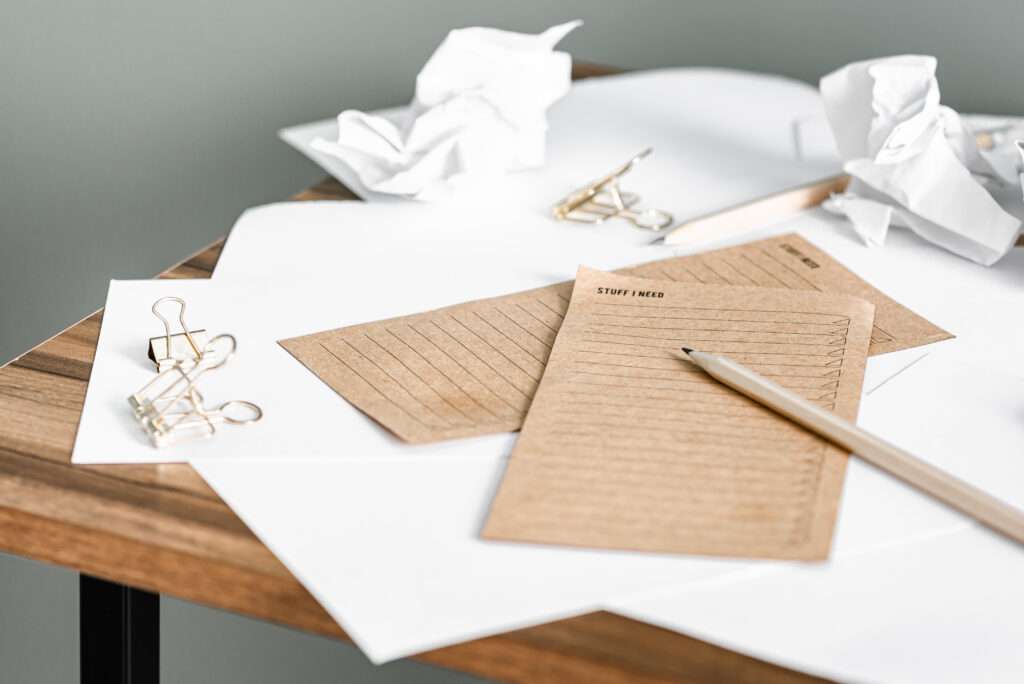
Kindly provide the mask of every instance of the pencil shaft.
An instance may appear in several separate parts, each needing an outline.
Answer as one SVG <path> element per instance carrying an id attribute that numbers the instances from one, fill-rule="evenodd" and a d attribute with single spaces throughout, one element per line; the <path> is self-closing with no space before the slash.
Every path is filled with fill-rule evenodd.
<path id="1" fill-rule="evenodd" d="M 714 378 L 851 452 L 855 455 L 997 531 L 1024 544 L 1024 513 L 975 487 L 924 461 L 764 378 L 753 371 L 731 360 L 692 350 L 689 354 L 690 359 Z"/>
<path id="2" fill-rule="evenodd" d="M 780 221 L 810 207 L 820 204 L 833 193 L 843 192 L 850 177 L 840 175 L 780 192 L 688 221 L 674 228 L 664 239 L 665 244 L 679 246 L 714 239 L 721 239 Z"/>

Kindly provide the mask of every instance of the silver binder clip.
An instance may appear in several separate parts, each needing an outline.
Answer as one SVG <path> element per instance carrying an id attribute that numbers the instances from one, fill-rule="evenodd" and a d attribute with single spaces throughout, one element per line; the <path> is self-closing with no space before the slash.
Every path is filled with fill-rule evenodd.
<path id="1" fill-rule="evenodd" d="M 216 425 L 224 423 L 239 425 L 259 421 L 263 414 L 259 406 L 251 402 L 239 400 L 228 401 L 214 408 L 207 408 L 202 395 L 197 388 L 197 381 L 206 374 L 223 367 L 235 353 L 237 343 L 233 335 L 223 334 L 213 338 L 200 351 L 198 357 L 173 363 L 128 398 L 134 417 L 155 446 L 159 447 L 193 438 L 213 436 L 216 432 Z"/>
<path id="2" fill-rule="evenodd" d="M 655 231 L 663 230 L 672 224 L 674 219 L 671 213 L 657 209 L 635 209 L 640 200 L 640 195 L 621 190 L 619 184 L 620 178 L 627 173 L 642 159 L 652 153 L 652 148 L 647 148 L 618 169 L 569 195 L 553 208 L 553 215 L 558 220 L 565 220 L 593 224 L 599 224 L 611 218 L 622 218 L 631 222 L 638 228 Z"/>
<path id="3" fill-rule="evenodd" d="M 170 368 L 179 361 L 198 361 L 207 342 L 207 337 L 205 329 L 189 330 L 184 319 L 186 304 L 180 297 L 163 297 L 155 302 L 151 309 L 153 313 L 164 325 L 165 334 L 161 336 L 150 338 L 148 356 L 156 365 L 158 372 L 162 372 Z M 178 318 L 182 332 L 172 334 L 170 322 L 159 310 L 163 304 L 171 302 L 179 304 Z"/>

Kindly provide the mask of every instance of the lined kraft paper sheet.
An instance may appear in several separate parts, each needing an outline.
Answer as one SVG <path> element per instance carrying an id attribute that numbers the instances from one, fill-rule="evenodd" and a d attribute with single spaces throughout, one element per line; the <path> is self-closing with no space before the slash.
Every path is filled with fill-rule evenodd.
<path id="1" fill-rule="evenodd" d="M 332 330 L 282 341 L 282 346 L 335 391 L 402 439 L 411 442 L 426 442 L 515 430 L 520 427 L 541 376 L 573 290 L 571 282 L 485 300 L 474 301 L 424 313 Z M 793 290 L 829 291 L 857 296 L 872 302 L 877 310 L 871 352 L 881 354 L 950 338 L 949 334 L 881 293 L 799 236 L 792 234 L 720 250 L 652 262 L 620 271 L 634 276 L 699 284 L 757 286 Z"/>
<path id="2" fill-rule="evenodd" d="M 659 552 L 761 558 L 817 560 L 828 556 L 846 461 L 845 454 L 813 434 L 714 380 L 679 354 L 680 345 L 725 355 L 849 420 L 855 420 L 872 326 L 873 306 L 864 300 L 825 293 L 667 283 L 580 269 L 568 311 L 482 534 L 489 539 Z"/>

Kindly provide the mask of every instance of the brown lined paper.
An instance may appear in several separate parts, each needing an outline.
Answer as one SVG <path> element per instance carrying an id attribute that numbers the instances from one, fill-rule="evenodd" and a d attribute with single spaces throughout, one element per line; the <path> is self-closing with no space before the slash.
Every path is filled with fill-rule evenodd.
<path id="1" fill-rule="evenodd" d="M 631 275 L 703 284 L 755 286 L 840 293 L 865 299 L 875 305 L 875 323 L 870 351 L 872 355 L 896 351 L 952 338 L 950 334 L 896 302 L 864 281 L 813 245 L 796 234 L 782 236 L 700 254 L 650 263 L 622 271 Z"/>
<path id="2" fill-rule="evenodd" d="M 435 311 L 322 332 L 282 341 L 282 345 L 321 379 L 358 408 L 406 441 L 423 442 L 519 429 L 540 378 L 571 293 L 571 282 L 526 292 L 456 305 Z M 631 275 L 674 281 L 838 292 L 862 297 L 876 305 L 876 326 L 872 339 L 871 353 L 893 351 L 945 339 L 950 335 L 876 290 L 799 236 L 788 235 L 707 253 L 652 262 L 622 271 Z"/>
<path id="3" fill-rule="evenodd" d="M 728 356 L 848 419 L 855 419 L 872 326 L 873 306 L 863 300 L 832 294 L 684 284 L 627 277 L 581 269 L 563 325 L 482 534 L 485 538 L 644 551 L 773 558 L 822 559 L 828 555 L 846 457 L 822 439 L 721 384 L 679 356 L 680 345 Z"/>
<path id="4" fill-rule="evenodd" d="M 511 295 L 472 302 L 429 312 L 320 333 L 280 342 L 285 348 L 345 398 L 407 442 L 422 442 L 518 430 L 534 396 L 571 295 L 572 282 Z"/>

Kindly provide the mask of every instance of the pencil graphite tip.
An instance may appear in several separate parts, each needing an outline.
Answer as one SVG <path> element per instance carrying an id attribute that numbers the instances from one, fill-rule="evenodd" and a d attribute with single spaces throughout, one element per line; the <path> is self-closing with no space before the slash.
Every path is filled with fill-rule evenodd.
<path id="1" fill-rule="evenodd" d="M 693 349 L 688 347 L 682 346 L 681 349 L 682 352 L 687 355 L 694 351 Z"/>

